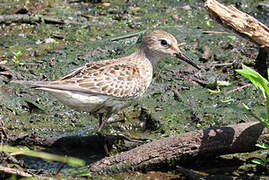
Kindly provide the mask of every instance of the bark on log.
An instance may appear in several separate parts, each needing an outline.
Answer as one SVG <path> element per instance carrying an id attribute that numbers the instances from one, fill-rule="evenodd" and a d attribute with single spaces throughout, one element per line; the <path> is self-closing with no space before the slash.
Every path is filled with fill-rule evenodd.
<path id="1" fill-rule="evenodd" d="M 106 157 L 97 162 L 92 165 L 91 170 L 93 172 L 101 172 L 110 173 L 121 172 L 131 170 L 158 170 L 174 166 L 175 164 L 180 166 L 187 162 L 190 162 L 194 159 L 201 157 L 215 156 L 225 154 L 244 152 L 247 152 L 257 150 L 256 144 L 260 142 L 269 142 L 269 138 L 264 136 L 265 132 L 263 125 L 259 123 L 253 122 L 251 123 L 245 123 L 219 128 L 210 128 L 186 133 L 154 141 L 125 152 L 120 153 L 110 157 Z"/>
<path id="2" fill-rule="evenodd" d="M 262 48 L 265 48 L 269 53 L 269 29 L 268 27 L 251 16 L 245 13 L 240 11 L 233 6 L 231 5 L 227 7 L 221 4 L 214 0 L 207 0 L 205 3 L 205 7 L 207 10 L 211 18 L 215 20 L 223 26 L 232 30 L 238 34 L 246 38 L 246 37 L 258 45 Z"/>
<path id="3" fill-rule="evenodd" d="M 269 28 L 265 25 L 246 13 L 240 11 L 231 5 L 227 7 L 219 3 L 215 0 L 207 0 L 204 5 L 208 12 L 210 17 L 215 20 L 223 26 L 234 31 L 236 33 L 243 37 L 248 39 L 256 44 L 260 47 L 259 54 L 255 62 L 255 68 L 264 78 L 268 79 L 268 75 L 267 70 L 269 67 Z"/>

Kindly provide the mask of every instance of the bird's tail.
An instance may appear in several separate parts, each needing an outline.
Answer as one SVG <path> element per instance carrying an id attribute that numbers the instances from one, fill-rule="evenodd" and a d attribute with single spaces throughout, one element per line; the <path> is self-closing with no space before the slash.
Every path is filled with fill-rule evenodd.
<path id="1" fill-rule="evenodd" d="M 31 81 L 17 80 L 12 80 L 11 83 L 13 83 L 25 85 L 30 85 L 31 88 L 35 88 L 44 86 L 45 84 L 45 82 L 39 81 Z"/>
<path id="2" fill-rule="evenodd" d="M 19 80 L 15 80 L 10 82 L 24 85 L 30 85 L 31 88 L 43 90 L 48 91 L 52 90 L 51 89 L 71 91 L 75 91 L 87 93 L 91 93 L 91 91 L 90 91 L 86 88 L 81 87 L 77 85 L 75 85 L 71 82 L 64 83 L 61 81 L 27 81 Z"/>

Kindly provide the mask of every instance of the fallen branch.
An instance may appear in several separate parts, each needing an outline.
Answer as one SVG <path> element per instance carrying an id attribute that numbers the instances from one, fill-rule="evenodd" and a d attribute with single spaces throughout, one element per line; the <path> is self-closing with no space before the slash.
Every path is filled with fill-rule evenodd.
<path id="1" fill-rule="evenodd" d="M 0 24 L 4 24 L 19 23 L 34 24 L 43 22 L 47 24 L 53 24 L 64 25 L 68 24 L 73 25 L 83 25 L 81 24 L 73 21 L 67 20 L 63 20 L 51 17 L 44 16 L 40 17 L 36 17 L 28 15 L 22 14 L 18 14 L 14 15 L 1 15 L 0 18 Z"/>
<path id="2" fill-rule="evenodd" d="M 12 174 L 17 176 L 28 177 L 32 177 L 34 176 L 21 170 L 7 167 L 4 167 L 0 165 L 0 171 L 4 172 L 8 174 Z"/>
<path id="3" fill-rule="evenodd" d="M 175 164 L 182 166 L 186 163 L 190 162 L 194 159 L 201 157 L 213 157 L 224 154 L 247 152 L 257 150 L 256 144 L 261 142 L 268 143 L 269 141 L 269 137 L 262 136 L 266 133 L 263 126 L 259 123 L 254 122 L 250 123 L 245 123 L 219 128 L 210 128 L 203 130 L 190 132 L 154 141 L 140 146 L 125 152 L 120 153 L 114 156 L 104 158 L 92 165 L 91 170 L 93 172 L 105 172 L 109 173 L 114 172 L 121 172 L 131 170 L 159 170 L 164 168 L 174 167 Z M 58 138 L 56 137 L 47 137 L 41 138 L 36 134 L 31 135 L 26 135 L 22 136 L 8 135 L 8 144 L 13 145 L 38 145 L 52 148 L 54 147 L 60 150 L 64 150 L 69 149 L 68 153 L 80 152 L 83 148 L 87 153 L 100 154 L 104 154 L 103 141 L 97 136 L 87 136 L 83 137 L 75 136 Z M 108 143 L 110 148 L 115 142 L 116 138 L 112 138 Z"/>
<path id="4" fill-rule="evenodd" d="M 247 84 L 246 84 L 242 86 L 236 88 L 228 91 L 227 90 L 226 94 L 234 93 L 233 92 L 241 90 L 252 85 L 251 83 Z"/>
<path id="5" fill-rule="evenodd" d="M 223 26 L 234 31 L 236 33 L 243 37 L 248 39 L 260 46 L 259 53 L 255 61 L 255 68 L 263 77 L 267 79 L 268 77 L 267 69 L 269 66 L 269 28 L 265 25 L 254 18 L 245 13 L 240 11 L 231 5 L 227 7 L 221 4 L 215 0 L 208 0 L 205 2 L 205 6 L 211 18 L 215 20 Z"/>
<path id="6" fill-rule="evenodd" d="M 236 33 L 245 38 L 249 39 L 253 42 L 258 45 L 262 48 L 266 48 L 269 53 L 269 29 L 268 27 L 251 16 L 245 13 L 240 11 L 233 6 L 231 6 L 231 5 L 227 7 L 214 0 L 207 0 L 205 3 L 205 7 L 207 10 L 211 18 L 215 20 L 223 26 L 234 31 Z"/>
<path id="7" fill-rule="evenodd" d="M 138 32 L 130 34 L 120 36 L 109 39 L 112 41 L 117 41 L 125 39 L 132 38 L 136 36 L 138 36 L 145 32 L 146 31 L 142 31 Z"/>
<path id="8" fill-rule="evenodd" d="M 259 123 L 254 122 L 250 123 L 245 123 L 219 128 L 210 128 L 186 133 L 154 141 L 140 146 L 131 150 L 110 157 L 106 157 L 93 164 L 90 170 L 93 172 L 103 172 L 110 173 L 121 172 L 131 170 L 158 170 L 169 167 L 172 167 L 176 164 L 180 166 L 184 164 L 200 157 L 216 156 L 224 154 L 247 152 L 257 150 L 256 144 L 260 142 L 268 142 L 269 138 L 264 136 L 265 132 L 264 127 Z"/>

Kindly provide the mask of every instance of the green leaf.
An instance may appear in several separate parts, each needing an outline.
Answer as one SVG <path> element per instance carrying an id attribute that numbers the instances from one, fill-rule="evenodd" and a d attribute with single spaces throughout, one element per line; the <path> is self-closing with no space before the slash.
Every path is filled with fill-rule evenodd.
<path id="1" fill-rule="evenodd" d="M 242 103 L 243 106 L 245 110 L 250 111 L 251 110 L 246 104 Z"/>
<path id="2" fill-rule="evenodd" d="M 244 65 L 242 65 L 242 69 L 241 70 L 237 70 L 235 71 L 247 78 L 253 83 L 255 87 L 261 90 L 264 95 L 264 96 L 269 97 L 269 93 L 268 80 L 267 80 L 260 75 L 259 73 L 252 69 Z"/>
<path id="3" fill-rule="evenodd" d="M 229 35 L 228 38 L 232 40 L 234 40 L 236 37 L 237 36 Z"/>
<path id="4" fill-rule="evenodd" d="M 231 82 L 227 81 L 221 81 L 217 80 L 217 85 L 220 86 L 230 86 L 233 84 Z"/>
<path id="5" fill-rule="evenodd" d="M 263 165 L 264 164 L 262 160 L 258 159 L 253 159 L 252 162 L 256 164 Z"/>
<path id="6" fill-rule="evenodd" d="M 30 150 L 21 149 L 16 147 L 8 146 L 0 146 L 0 151 L 15 153 L 18 153 L 24 155 L 35 157 L 51 161 L 57 161 L 69 164 L 71 166 L 81 166 L 85 165 L 85 162 L 82 160 L 76 158 L 64 156 L 61 156 L 48 153 L 43 152 L 39 152 Z"/>
<path id="7" fill-rule="evenodd" d="M 267 162 L 268 162 L 266 158 L 263 156 L 260 158 L 262 160 L 265 165 Z"/>
<path id="8" fill-rule="evenodd" d="M 260 117 L 264 120 L 268 119 L 267 118 L 267 114 L 265 112 L 261 112 L 260 115 Z"/>
<path id="9" fill-rule="evenodd" d="M 234 102 L 235 100 L 231 98 L 229 98 L 227 99 L 221 100 L 221 102 L 226 103 Z"/>
<path id="10" fill-rule="evenodd" d="M 264 143 L 260 143 L 262 144 L 256 144 L 256 146 L 264 149 L 269 149 L 269 145 Z"/>
<path id="11" fill-rule="evenodd" d="M 17 58 L 22 56 L 23 55 L 21 51 L 19 51 L 13 54 L 15 55 L 13 56 L 17 57 Z"/>
<path id="12" fill-rule="evenodd" d="M 84 176 L 90 176 L 91 174 L 88 170 L 85 170 L 81 171 L 73 173 L 72 174 L 73 177 L 84 177 L 82 176 L 86 177 Z"/>
<path id="13" fill-rule="evenodd" d="M 41 14 L 36 14 L 35 17 L 39 19 L 43 17 L 42 16 Z"/>
<path id="14" fill-rule="evenodd" d="M 269 129 L 269 121 L 266 120 L 263 122 L 266 128 Z"/>

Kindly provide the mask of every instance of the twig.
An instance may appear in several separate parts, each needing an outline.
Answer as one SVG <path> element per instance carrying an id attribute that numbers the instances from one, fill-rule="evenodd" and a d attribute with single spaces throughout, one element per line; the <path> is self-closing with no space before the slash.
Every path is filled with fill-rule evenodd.
<path id="1" fill-rule="evenodd" d="M 146 31 L 141 31 L 139 32 L 138 32 L 130 34 L 124 35 L 110 39 L 112 41 L 116 41 L 124 39 L 131 38 L 137 36 L 138 36 Z"/>
<path id="2" fill-rule="evenodd" d="M 219 67 L 228 66 L 232 66 L 234 64 L 232 63 L 223 63 L 219 64 L 213 64 L 214 67 Z"/>
<path id="3" fill-rule="evenodd" d="M 75 25 L 83 25 L 81 24 L 73 21 L 67 20 L 61 20 L 56 18 L 48 17 L 43 16 L 41 19 L 47 24 L 57 24 L 62 25 L 66 24 Z"/>
<path id="4" fill-rule="evenodd" d="M 83 17 L 88 19 L 93 17 L 93 16 L 85 14 L 80 14 L 79 16 Z"/>
<path id="5" fill-rule="evenodd" d="M 0 145 L 2 146 L 4 142 L 5 141 L 3 140 L 8 141 L 8 136 L 5 129 L 2 124 L 2 122 L 0 122 L 0 125 L 3 127 L 0 127 L 1 136 L 1 140 Z"/>
<path id="6" fill-rule="evenodd" d="M 41 18 L 37 17 L 35 17 L 28 15 L 17 14 L 13 15 L 1 15 L 0 18 L 0 24 L 4 24 L 19 23 L 25 23 L 30 24 L 41 23 L 43 22 L 47 24 L 54 24 L 63 25 L 67 24 L 76 25 L 83 25 L 81 24 L 73 21 L 67 20 L 63 20 L 51 17 L 43 16 Z"/>
<path id="7" fill-rule="evenodd" d="M 202 31 L 203 34 L 225 34 L 229 32 L 214 31 Z"/>
<path id="8" fill-rule="evenodd" d="M 247 114 L 253 117 L 259 121 L 264 127 L 268 128 L 268 126 L 266 122 L 267 121 L 258 116 L 249 108 L 245 105 L 246 111 L 249 113 Z"/>
<path id="9" fill-rule="evenodd" d="M 56 172 L 55 175 L 58 175 L 65 165 L 65 163 L 60 163 L 59 167 L 58 167 Z"/>
<path id="10" fill-rule="evenodd" d="M 251 86 L 250 82 L 249 84 L 244 85 L 240 87 L 238 87 L 229 91 L 226 92 L 226 94 L 230 94 L 231 93 L 242 89 L 247 87 Z"/>
<path id="11" fill-rule="evenodd" d="M 32 177 L 34 176 L 30 174 L 25 172 L 18 169 L 8 168 L 9 167 L 4 167 L 0 165 L 0 171 L 2 171 L 9 174 L 12 174 L 24 177 Z"/>
<path id="12" fill-rule="evenodd" d="M 33 62 L 34 63 L 28 62 L 30 63 L 22 63 L 22 65 L 33 66 L 42 66 L 42 64 L 38 62 L 37 63 Z"/>

